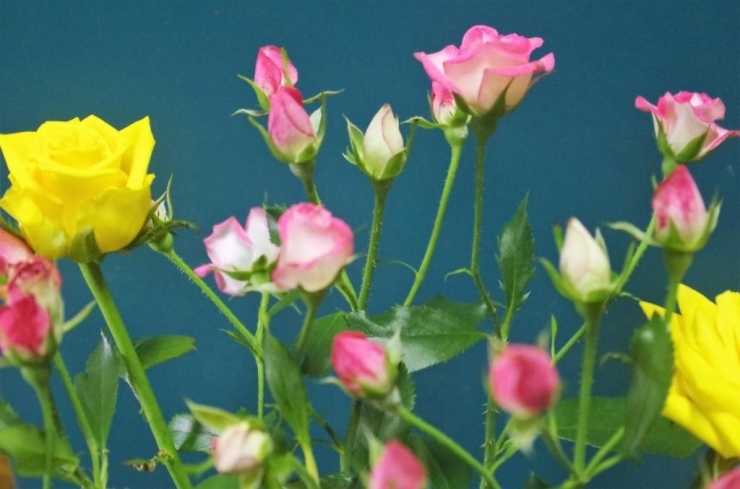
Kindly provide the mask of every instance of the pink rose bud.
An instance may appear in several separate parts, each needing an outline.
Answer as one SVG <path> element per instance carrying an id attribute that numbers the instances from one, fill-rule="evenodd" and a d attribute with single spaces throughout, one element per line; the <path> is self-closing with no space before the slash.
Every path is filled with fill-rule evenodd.
<path id="1" fill-rule="evenodd" d="M 204 240 L 207 254 L 212 263 L 198 267 L 193 271 L 202 278 L 212 271 L 219 290 L 230 295 L 239 295 L 254 289 L 269 291 L 269 276 L 265 272 L 276 261 L 280 248 L 270 241 L 268 223 L 266 211 L 261 208 L 252 208 L 249 213 L 245 228 L 241 227 L 234 217 L 214 226 L 212 234 Z M 237 279 L 229 273 L 243 276 Z"/>
<path id="2" fill-rule="evenodd" d="M 0 229 L 0 275 L 7 275 L 9 266 L 29 259 L 34 255 L 25 242 L 1 228 Z"/>
<path id="3" fill-rule="evenodd" d="M 659 148 L 663 154 L 679 162 L 687 162 L 699 160 L 722 143 L 728 137 L 740 135 L 740 131 L 732 131 L 724 129 L 715 124 L 715 120 L 723 120 L 725 113 L 725 106 L 719 98 L 713 99 L 703 93 L 680 92 L 674 95 L 667 93 L 659 99 L 657 106 L 651 104 L 641 96 L 637 97 L 635 103 L 636 108 L 653 114 L 655 131 L 658 138 Z"/>
<path id="4" fill-rule="evenodd" d="M 337 334 L 334 338 L 331 353 L 331 362 L 334 369 L 343 385 L 349 392 L 358 397 L 385 398 L 393 389 L 397 372 L 397 366 L 390 358 L 384 346 L 376 342 L 370 340 L 362 333 L 354 331 L 345 331 Z"/>
<path id="5" fill-rule="evenodd" d="M 518 418 L 529 418 L 537 416 L 552 406 L 557 397 L 560 382 L 558 373 L 548 353 L 536 346 L 521 344 L 510 344 L 500 353 L 495 356 L 489 372 L 489 380 L 492 397 L 501 408 Z"/>
<path id="6" fill-rule="evenodd" d="M 301 203 L 290 207 L 278 220 L 278 229 L 281 241 L 281 251 L 278 257 L 277 265 L 272 275 L 273 282 L 281 289 L 288 290 L 300 287 L 309 292 L 317 292 L 330 286 L 344 267 L 351 259 L 354 249 L 354 239 L 352 231 L 345 222 L 332 216 L 330 212 L 321 206 L 308 203 Z"/>
<path id="7" fill-rule="evenodd" d="M 708 487 L 708 489 L 740 489 L 740 467 L 737 468 L 725 473 L 720 477 L 711 483 Z"/>
<path id="8" fill-rule="evenodd" d="M 405 149 L 402 136 L 400 132 L 398 118 L 394 116 L 390 105 L 384 104 L 374 117 L 365 132 L 362 146 L 363 150 L 362 165 L 367 174 L 374 179 L 379 180 L 397 177 L 405 164 Z"/>
<path id="9" fill-rule="evenodd" d="M 696 251 L 704 245 L 716 224 L 719 209 L 716 204 L 708 212 L 695 182 L 685 165 L 678 165 L 672 174 L 657 187 L 653 196 L 652 205 L 656 220 L 655 239 L 666 247 L 679 251 Z"/>
<path id="10" fill-rule="evenodd" d="M 268 434 L 251 426 L 247 421 L 238 424 L 232 425 L 223 430 L 220 435 L 212 440 L 213 455 L 215 468 L 219 473 L 252 476 L 256 478 L 254 482 L 259 483 L 262 471 L 262 462 L 272 453 L 273 444 Z"/>
<path id="11" fill-rule="evenodd" d="M 297 89 L 289 87 L 280 87 L 270 99 L 271 103 L 268 118 L 268 125 L 267 132 L 273 146 L 275 155 L 282 161 L 288 163 L 301 163 L 313 159 L 317 151 L 320 140 L 317 136 L 317 131 L 320 120 L 320 111 L 315 112 L 316 116 L 309 116 L 304 107 L 301 94 Z"/>
<path id="12" fill-rule="evenodd" d="M 369 489 L 422 489 L 427 487 L 427 477 L 425 467 L 407 447 L 398 441 L 392 440 L 385 445 L 381 456 L 372 469 L 369 482 Z"/>
<path id="13" fill-rule="evenodd" d="M 421 52 L 415 53 L 416 60 L 421 61 L 428 76 L 443 87 L 460 96 L 465 101 L 473 115 L 481 116 L 491 111 L 501 96 L 504 97 L 504 111 L 509 112 L 517 106 L 532 85 L 534 75 L 551 71 L 554 67 L 554 55 L 551 53 L 536 61 L 530 61 L 530 54 L 544 43 L 541 38 L 527 38 L 515 34 L 501 35 L 493 28 L 480 25 L 468 29 L 459 48 L 451 45 L 436 53 L 428 54 Z"/>
<path id="14" fill-rule="evenodd" d="M 560 255 L 559 270 L 572 299 L 584 302 L 595 302 L 601 300 L 608 294 L 611 284 L 611 271 L 609 259 L 602 241 L 595 240 L 577 218 L 571 218 L 568 222 Z"/>
<path id="15" fill-rule="evenodd" d="M 287 86 L 294 86 L 298 79 L 298 72 L 292 63 L 288 59 L 287 64 L 288 71 L 285 70 L 286 64 L 280 47 L 270 45 L 262 47 L 259 50 L 256 63 L 254 79 L 255 84 L 260 87 L 268 98 L 272 96 L 280 87 Z"/>
<path id="16" fill-rule="evenodd" d="M 63 320 L 63 303 L 61 295 L 61 276 L 56 266 L 49 260 L 40 256 L 32 255 L 26 260 L 11 266 L 8 273 L 7 298 L 7 303 L 11 304 L 28 296 L 34 297 L 38 305 L 48 311 L 53 327 L 61 327 Z"/>
<path id="17" fill-rule="evenodd" d="M 457 106 L 451 91 L 445 88 L 440 83 L 433 81 L 432 85 L 431 102 L 432 114 L 436 122 L 443 125 L 451 125 L 455 117 L 457 110 Z"/>
<path id="18" fill-rule="evenodd" d="M 50 316 L 47 310 L 38 303 L 33 295 L 16 298 L 15 301 L 4 306 L 0 307 L 0 353 L 14 364 L 32 364 L 41 362 L 52 353 L 56 344 Z"/>

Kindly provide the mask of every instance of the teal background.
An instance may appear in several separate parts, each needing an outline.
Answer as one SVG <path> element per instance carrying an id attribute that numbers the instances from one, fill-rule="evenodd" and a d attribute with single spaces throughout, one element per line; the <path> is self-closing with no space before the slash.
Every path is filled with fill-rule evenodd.
<path id="1" fill-rule="evenodd" d="M 318 2 L 21 2 L 0 0 L 0 133 L 35 130 L 42 122 L 95 114 L 120 129 L 148 114 L 157 143 L 149 170 L 157 174 L 153 194 L 159 195 L 172 174 L 176 217 L 195 221 L 203 231 L 200 237 L 186 231 L 178 234 L 175 248 L 192 267 L 207 261 L 201 240 L 214 224 L 232 215 L 244 221 L 249 208 L 264 201 L 293 204 L 304 199 L 300 182 L 281 164 L 273 161 L 261 138 L 244 117 L 230 117 L 237 108 L 257 106 L 252 90 L 235 75 L 252 76 L 258 47 L 269 43 L 286 47 L 300 74 L 298 86 L 306 97 L 325 89 L 345 89 L 328 103 L 328 132 L 317 162 L 316 183 L 327 208 L 354 227 L 357 252 L 365 252 L 373 197 L 364 177 L 340 156 L 348 143 L 343 115 L 364 129 L 381 104 L 389 102 L 401 119 L 428 114 L 429 81 L 413 51 L 433 52 L 460 41 L 468 27 L 479 24 L 546 40 L 534 56 L 555 52 L 556 69 L 528 94 L 518 111 L 504 119 L 488 147 L 483 255 L 484 281 L 496 295 L 498 275 L 494 259 L 497 234 L 527 191 L 538 256 L 558 260 L 550 228 L 576 214 L 589 229 L 608 221 L 625 220 L 644 227 L 650 216 L 651 176 L 659 174 L 661 158 L 655 147 L 650 116 L 633 108 L 637 94 L 655 102 L 665 91 L 701 91 L 723 99 L 729 111 L 723 127 L 740 129 L 740 4 L 736 1 L 664 1 Z M 187 280 L 161 257 L 146 248 L 106 258 L 103 268 L 133 337 L 173 333 L 195 336 L 198 352 L 148 371 L 167 417 L 185 411 L 184 398 L 232 410 L 255 407 L 255 374 L 250 356 L 220 331 L 230 326 Z M 448 150 L 440 132 L 419 131 L 410 162 L 390 193 L 380 257 L 419 265 L 448 163 Z M 685 281 L 710 297 L 728 289 L 740 290 L 740 186 L 738 180 L 740 141 L 729 141 L 692 171 L 707 201 L 714 191 L 725 200 L 718 228 Z M 478 455 L 482 437 L 484 393 L 481 384 L 487 367 L 486 348 L 481 343 L 460 358 L 416 374 L 417 413 Z M 437 254 L 417 302 L 441 293 L 460 301 L 477 297 L 468 277 L 444 275 L 468 264 L 472 214 L 472 146 L 467 146 Z M 165 469 L 144 475 L 122 465 L 121 460 L 154 456 L 156 448 L 131 393 L 122 385 L 110 441 L 111 487 L 154 488 L 171 486 Z M 603 474 L 591 486 L 601 488 L 687 487 L 701 453 L 682 461 L 648 455 Z M 533 343 L 555 313 L 560 323 L 560 343 L 580 325 L 570 305 L 556 294 L 539 266 L 530 297 L 514 324 L 512 340 Z M 611 309 L 603 326 L 599 352 L 626 351 L 631 332 L 643 321 L 635 303 L 623 299 Z M 520 487 L 531 470 L 554 483 L 565 476 L 540 443 L 531 457 L 517 456 L 496 474 L 504 488 Z M 380 313 L 405 297 L 413 277 L 403 266 L 387 265 L 379 268 L 369 310 Z M 97 313 L 63 340 L 62 350 L 72 372 L 80 372 L 104 325 Z M 663 300 L 665 277 L 659 252 L 650 250 L 628 286 L 631 293 L 656 303 Z M 0 370 L 0 392 L 27 421 L 40 424 L 40 414 L 31 391 L 13 368 Z M 343 431 L 349 401 L 335 386 L 311 385 L 317 409 Z M 66 308 L 70 316 L 92 299 L 74 265 L 62 260 Z M 598 369 L 596 394 L 622 395 L 629 380 L 629 369 L 610 360 Z M 59 385 L 54 388 L 72 443 L 86 463 L 85 447 Z M 565 398 L 576 393 L 580 350 L 576 349 L 562 364 Z M 620 267 L 629 237 L 606 229 L 605 235 L 615 269 Z M 259 298 L 250 295 L 227 302 L 248 324 L 253 321 Z M 300 317 L 286 312 L 273 326 L 285 339 L 297 333 Z M 319 463 L 326 474 L 336 469 L 336 459 L 329 449 L 319 449 Z M 343 305 L 334 294 L 323 307 L 325 313 Z M 359 282 L 362 259 L 349 268 L 355 283 Z M 19 480 L 20 489 L 40 487 L 39 480 Z"/>

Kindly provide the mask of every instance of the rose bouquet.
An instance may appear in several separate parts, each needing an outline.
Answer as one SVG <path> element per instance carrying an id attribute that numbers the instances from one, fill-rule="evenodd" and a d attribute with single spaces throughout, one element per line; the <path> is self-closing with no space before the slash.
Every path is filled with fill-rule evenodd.
<path id="1" fill-rule="evenodd" d="M 255 108 L 237 110 L 258 130 L 272 155 L 303 183 L 306 201 L 284 205 L 255 202 L 244 222 L 232 216 L 217 224 L 203 241 L 208 263 L 188 264 L 174 251 L 195 225 L 174 215 L 170 184 L 154 199 L 149 164 L 155 141 L 147 117 L 119 131 L 97 117 L 45 123 L 36 131 L 0 135 L 0 145 L 12 184 L 0 201 L 5 214 L 0 232 L 0 349 L 3 366 L 16 369 L 36 392 L 44 427 L 27 424 L 8 402 L 0 400 L 0 447 L 19 475 L 40 477 L 46 489 L 57 479 L 87 488 L 107 488 L 110 457 L 107 441 L 116 406 L 119 377 L 131 387 L 159 451 L 125 463 L 145 472 L 164 466 L 177 488 L 369 487 L 376 489 L 468 486 L 474 477 L 481 487 L 498 488 L 496 471 L 519 452 L 530 453 L 539 439 L 567 474 L 561 481 L 543 481 L 533 474 L 532 487 L 584 487 L 599 474 L 648 450 L 676 456 L 707 445 L 705 461 L 697 469 L 696 485 L 729 488 L 740 478 L 740 292 L 727 291 L 712 301 L 682 283 L 695 255 L 707 242 L 718 223 L 721 202 L 716 197 L 707 206 L 689 168 L 739 132 L 718 126 L 726 110 L 720 99 L 700 93 L 667 93 L 654 104 L 637 96 L 635 107 L 651 114 L 662 164 L 656 166 L 651 218 L 645 229 L 622 221 L 607 225 L 634 240 L 619 272 L 613 269 L 601 231 L 590 232 L 574 217 L 553 232 L 559 254 L 557 265 L 535 255 L 526 195 L 499 234 L 497 258 L 501 291 L 490 288 L 481 272 L 485 153 L 490 140 L 523 102 L 528 91 L 556 66 L 553 53 L 531 59 L 543 41 L 476 25 L 466 32 L 460 45 L 414 55 L 431 80 L 428 117 L 406 119 L 407 137 L 389 104 L 381 106 L 364 131 L 347 119 L 348 143 L 344 158 L 366 176 L 375 196 L 368 246 L 361 247 L 339 209 L 327 209 L 314 179 L 327 126 L 326 111 L 336 93 L 328 90 L 307 98 L 297 89 L 299 72 L 284 49 L 266 45 L 257 54 L 253 78 L 239 76 L 255 91 Z M 185 400 L 182 412 L 167 420 L 149 381 L 147 369 L 193 351 L 196 339 L 176 334 L 132 339 L 100 268 L 105 256 L 146 245 L 163 256 L 197 285 L 234 328 L 228 333 L 254 361 L 256 409 L 231 412 L 201 399 Z M 416 131 L 437 131 L 449 145 L 450 162 L 425 253 L 413 270 L 414 281 L 396 306 L 379 315 L 367 312 L 380 250 L 386 199 L 412 157 Z M 482 388 L 487 394 L 481 453 L 472 453 L 414 412 L 414 374 L 460 355 L 478 342 L 487 342 L 490 358 Z M 630 351 L 619 355 L 634 370 L 629 390 L 621 397 L 596 397 L 592 392 L 601 318 L 617 300 L 633 300 L 628 281 L 650 245 L 662 249 L 667 271 L 667 293 L 662 304 L 639 301 L 646 322 L 635 325 Z M 475 146 L 473 226 L 468 266 L 452 273 L 468 276 L 478 293 L 464 304 L 440 296 L 422 304 L 416 300 L 434 256 L 467 139 Z M 509 341 L 518 311 L 527 306 L 528 288 L 538 263 L 583 321 L 579 328 L 562 328 L 553 316 L 549 329 L 528 344 Z M 59 347 L 96 306 L 108 324 L 84 371 L 72 378 Z M 61 297 L 62 277 L 53 260 L 76 261 L 95 301 L 67 319 Z M 340 390 L 352 399 L 346 426 L 338 426 L 312 407 L 309 385 L 318 382 Z M 86 464 L 69 441 L 49 381 L 58 375 L 87 445 Z M 583 341 L 578 396 L 563 399 L 558 363 Z M 289 309 L 301 313 L 302 326 L 287 341 L 270 326 Z M 260 295 L 254 318 L 238 317 L 223 299 Z M 336 453 L 338 470 L 326 472 L 317 461 L 314 448 L 323 441 Z M 333 290 L 343 299 L 342 307 L 330 312 L 321 303 Z M 362 261 L 362 277 L 352 276 L 345 267 Z M 505 426 L 496 423 L 496 411 L 507 413 Z M 574 331 L 563 341 L 557 330 Z"/>

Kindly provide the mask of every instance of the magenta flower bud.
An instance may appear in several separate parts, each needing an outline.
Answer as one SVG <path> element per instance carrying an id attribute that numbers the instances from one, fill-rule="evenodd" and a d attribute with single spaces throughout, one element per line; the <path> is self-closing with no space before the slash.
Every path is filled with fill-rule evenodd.
<path id="1" fill-rule="evenodd" d="M 558 373 L 548 353 L 538 347 L 524 344 L 512 344 L 506 346 L 504 350 L 495 356 L 489 372 L 490 391 L 493 398 L 501 408 L 518 418 L 534 418 L 552 406 L 557 398 L 560 382 Z"/>
<path id="2" fill-rule="evenodd" d="M 258 54 L 255 68 L 254 83 L 259 86 L 268 98 L 272 96 L 280 87 L 287 86 L 294 86 L 298 79 L 298 72 L 290 60 L 287 61 L 287 73 L 285 69 L 286 65 L 284 61 L 281 48 L 276 46 L 269 45 L 260 48 Z"/>
<path id="3" fill-rule="evenodd" d="M 299 287 L 308 292 L 317 292 L 330 286 L 347 263 L 351 260 L 354 250 L 354 237 L 352 231 L 346 223 L 340 219 L 333 217 L 331 213 L 322 206 L 309 203 L 303 203 L 292 206 L 282 214 L 278 221 L 278 227 L 281 243 L 281 248 L 276 267 L 272 275 L 272 281 L 282 290 L 290 290 Z"/>
<path id="4" fill-rule="evenodd" d="M 0 353 L 13 363 L 17 365 L 26 364 L 37 364 L 47 358 L 53 351 L 56 345 L 51 319 L 48 311 L 39 304 L 33 295 L 17 297 L 15 301 L 4 306 L 0 307 Z"/>
<path id="5" fill-rule="evenodd" d="M 317 151 L 320 140 L 317 136 L 318 127 L 320 120 L 320 112 L 316 112 L 317 116 L 313 118 L 305 111 L 301 94 L 297 89 L 289 87 L 280 87 L 270 99 L 271 104 L 268 116 L 268 122 L 267 133 L 273 146 L 274 153 L 282 161 L 288 163 L 302 163 L 313 159 Z"/>
<path id="6" fill-rule="evenodd" d="M 219 473 L 225 474 L 240 475 L 244 477 L 252 484 L 246 487 L 258 487 L 262 476 L 262 462 L 273 452 L 273 442 L 265 431 L 253 427 L 245 421 L 238 424 L 229 426 L 220 433 L 218 437 L 212 439 L 214 466 Z"/>
<path id="7" fill-rule="evenodd" d="M 422 489 L 427 487 L 427 474 L 424 466 L 413 453 L 403 444 L 392 439 L 385 446 L 381 456 L 372 469 L 369 482 L 369 489 Z"/>
<path id="8" fill-rule="evenodd" d="M 8 274 L 7 303 L 11 304 L 28 296 L 34 297 L 38 305 L 48 312 L 53 327 L 57 330 L 63 325 L 63 303 L 61 295 L 61 276 L 56 266 L 49 260 L 40 256 L 32 255 L 24 261 L 15 264 L 10 267 Z"/>
<path id="9" fill-rule="evenodd" d="M 213 271 L 218 289 L 229 295 L 239 295 L 251 290 L 275 291 L 271 283 L 260 280 L 260 272 L 264 272 L 276 261 L 280 248 L 270 241 L 266 210 L 259 208 L 251 208 L 244 229 L 240 226 L 234 217 L 214 226 L 212 234 L 203 240 L 211 263 L 195 268 L 195 273 L 202 278 Z M 231 275 L 243 275 L 238 278 Z"/>
<path id="10" fill-rule="evenodd" d="M 732 470 L 725 473 L 709 485 L 707 489 L 736 489 L 740 488 L 740 467 L 736 467 L 736 468 Z"/>
<path id="11" fill-rule="evenodd" d="M 564 241 L 561 249 L 559 266 L 562 278 L 571 299 L 583 302 L 593 302 L 601 300 L 609 293 L 611 285 L 611 269 L 609 259 L 602 242 L 595 240 L 577 218 L 571 218 L 567 224 Z"/>
<path id="12" fill-rule="evenodd" d="M 708 212 L 695 182 L 685 165 L 678 165 L 671 175 L 658 185 L 653 196 L 652 205 L 656 220 L 655 239 L 666 247 L 674 250 L 690 252 L 698 250 L 704 245 L 715 226 L 720 206 L 715 205 Z"/>
<path id="13" fill-rule="evenodd" d="M 729 137 L 740 135 L 740 131 L 733 131 L 724 129 L 718 126 L 714 121 L 723 119 L 725 114 L 725 107 L 722 101 L 718 98 L 713 99 L 704 93 L 694 93 L 682 91 L 674 95 L 668 92 L 658 100 L 657 106 L 651 104 L 642 96 L 637 97 L 635 103 L 636 108 L 646 112 L 652 112 L 655 130 L 661 152 L 666 156 L 680 162 L 696 161 L 702 158 L 717 147 Z"/>
<path id="14" fill-rule="evenodd" d="M 395 364 L 389 357 L 388 353 L 383 345 L 370 340 L 362 333 L 354 331 L 345 331 L 337 334 L 334 338 L 331 353 L 331 363 L 341 382 L 348 391 L 357 397 L 385 398 L 393 389 L 397 372 L 397 368 Z"/>
<path id="15" fill-rule="evenodd" d="M 464 100 L 473 115 L 481 116 L 491 111 L 500 97 L 504 97 L 503 103 L 505 112 L 513 110 L 521 101 L 533 83 L 533 75 L 552 71 L 555 61 L 552 52 L 537 61 L 530 61 L 531 53 L 543 44 L 543 40 L 539 38 L 527 38 L 515 34 L 501 35 L 493 28 L 480 25 L 469 29 L 464 36 L 460 47 L 449 45 L 439 52 L 428 54 L 419 51 L 414 55 L 423 65 L 426 72 L 432 81 L 457 94 Z"/>

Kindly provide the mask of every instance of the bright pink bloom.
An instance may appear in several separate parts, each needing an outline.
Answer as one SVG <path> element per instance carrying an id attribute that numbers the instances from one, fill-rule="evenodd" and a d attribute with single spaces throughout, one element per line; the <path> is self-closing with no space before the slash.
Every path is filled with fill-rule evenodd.
<path id="1" fill-rule="evenodd" d="M 281 248 L 276 267 L 272 275 L 273 282 L 279 287 L 286 290 L 300 287 L 309 292 L 314 292 L 328 288 L 351 258 L 354 250 L 354 239 L 352 231 L 345 222 L 332 216 L 330 212 L 321 206 L 308 203 L 301 203 L 290 207 L 278 220 L 278 229 L 281 241 Z"/>
<path id="2" fill-rule="evenodd" d="M 714 220 L 706 208 L 703 199 L 695 182 L 685 165 L 678 165 L 672 174 L 657 187 L 652 199 L 652 205 L 656 220 L 655 239 L 665 245 L 670 247 L 687 251 L 695 250 L 702 246 L 713 229 L 714 225 Z"/>
<path id="3" fill-rule="evenodd" d="M 289 87 L 280 87 L 270 99 L 271 103 L 268 118 L 268 134 L 279 157 L 282 161 L 289 163 L 300 163 L 311 159 L 315 154 L 317 140 L 316 131 L 308 114 L 304 108 L 301 94 L 297 89 Z"/>
<path id="4" fill-rule="evenodd" d="M 421 52 L 415 53 L 416 59 L 422 62 L 425 70 L 432 81 L 462 97 L 475 115 L 484 115 L 492 109 L 501 95 L 505 93 L 505 108 L 507 112 L 518 105 L 532 84 L 532 79 L 535 74 L 551 71 L 554 67 L 554 55 L 551 53 L 536 61 L 530 61 L 530 54 L 544 43 L 541 38 L 527 38 L 515 34 L 501 35 L 493 28 L 480 25 L 469 29 L 464 36 L 460 47 L 449 45 L 439 52 L 428 54 Z"/>
<path id="5" fill-rule="evenodd" d="M 407 447 L 398 441 L 392 440 L 385 444 L 381 457 L 375 464 L 370 475 L 369 489 L 422 489 L 427 487 L 427 477 L 425 467 Z"/>
<path id="6" fill-rule="evenodd" d="M 384 397 L 390 393 L 393 388 L 396 375 L 396 367 L 389 359 L 385 348 L 380 344 L 370 340 L 362 333 L 354 331 L 345 331 L 337 334 L 334 338 L 331 353 L 331 363 L 340 380 L 347 390 L 359 397 Z"/>
<path id="7" fill-rule="evenodd" d="M 254 81 L 264 92 L 269 99 L 280 87 L 289 85 L 294 86 L 298 79 L 298 72 L 290 60 L 287 61 L 288 72 L 285 71 L 285 65 L 280 47 L 270 45 L 262 47 L 259 50 L 256 62 Z"/>
<path id="8" fill-rule="evenodd" d="M 445 125 L 450 124 L 457 110 L 457 107 L 452 92 L 436 81 L 432 81 L 431 103 L 432 113 L 434 118 L 437 123 Z"/>
<path id="9" fill-rule="evenodd" d="M 52 324 L 48 311 L 39 304 L 33 295 L 18 298 L 11 304 L 0 307 L 0 352 L 15 363 L 20 362 L 35 363 L 46 357 L 55 343 L 50 339 L 53 335 Z"/>
<path id="10" fill-rule="evenodd" d="M 256 268 L 263 270 L 276 261 L 280 249 L 270 241 L 267 217 L 265 210 L 261 208 L 252 208 L 249 213 L 245 228 L 241 227 L 235 218 L 231 217 L 219 224 L 214 225 L 212 234 L 204 239 L 207 254 L 211 260 L 210 264 L 199 266 L 194 271 L 198 276 L 203 277 L 213 270 L 218 289 L 225 293 L 232 295 L 238 295 L 255 288 L 256 284 L 248 279 L 241 280 L 230 276 L 225 272 L 257 272 Z"/>
<path id="11" fill-rule="evenodd" d="M 559 387 L 559 376 L 555 367 L 552 363 L 549 354 L 539 347 L 522 344 L 512 344 L 506 346 L 502 352 L 495 356 L 489 372 L 489 380 L 492 397 L 501 408 L 517 417 L 526 418 L 536 416 L 550 407 L 556 399 Z"/>
<path id="12" fill-rule="evenodd" d="M 658 100 L 657 106 L 651 104 L 642 96 L 637 97 L 635 103 L 636 108 L 646 112 L 652 112 L 656 136 L 665 138 L 668 147 L 660 150 L 679 162 L 686 162 L 698 160 L 717 147 L 728 137 L 740 135 L 740 131 L 732 131 L 724 129 L 715 124 L 715 120 L 723 120 L 725 113 L 725 106 L 719 98 L 714 99 L 703 93 L 694 93 L 682 91 L 674 95 L 668 92 Z M 703 138 L 700 144 L 690 144 L 699 138 Z"/>
<path id="13" fill-rule="evenodd" d="M 721 477 L 714 481 L 709 485 L 708 489 L 740 489 L 740 467 L 738 467 L 726 473 L 721 476 Z"/>

